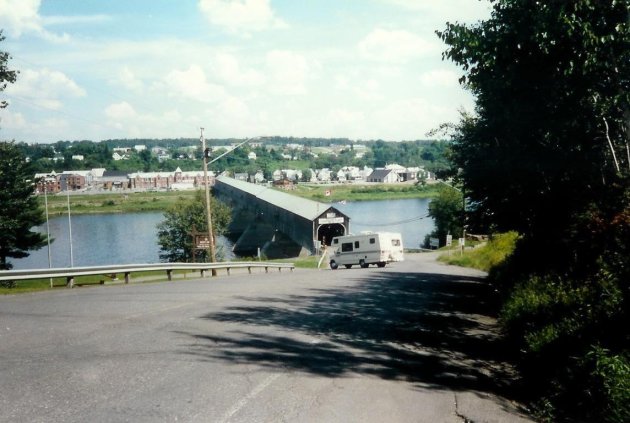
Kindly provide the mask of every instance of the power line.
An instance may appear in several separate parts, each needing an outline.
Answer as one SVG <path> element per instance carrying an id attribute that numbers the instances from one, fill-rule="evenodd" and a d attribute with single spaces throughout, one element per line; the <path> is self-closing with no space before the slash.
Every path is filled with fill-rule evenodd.
<path id="1" fill-rule="evenodd" d="M 431 216 L 427 215 L 424 215 L 426 216 L 418 216 L 404 220 L 400 221 L 385 223 L 362 223 L 353 221 L 352 223 L 357 225 L 366 226 L 395 226 L 414 222 L 422 220 Z"/>
<path id="2" fill-rule="evenodd" d="M 106 125 L 100 122 L 95 121 L 91 120 L 56 109 L 55 108 L 43 105 L 37 103 L 18 96 L 13 95 L 9 95 L 8 98 L 9 101 L 14 100 L 18 102 L 23 103 L 29 106 L 41 109 L 62 115 L 70 118 L 75 120 L 79 120 L 90 124 L 98 126 L 105 129 L 118 129 L 111 125 Z"/>

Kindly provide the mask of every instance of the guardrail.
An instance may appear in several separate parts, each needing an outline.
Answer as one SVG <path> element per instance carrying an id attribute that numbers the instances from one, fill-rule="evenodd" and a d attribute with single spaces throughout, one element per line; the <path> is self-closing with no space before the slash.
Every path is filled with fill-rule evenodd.
<path id="1" fill-rule="evenodd" d="M 284 268 L 293 271 L 295 267 L 293 263 L 255 262 L 221 262 L 217 263 L 173 263 L 139 264 L 96 266 L 65 268 L 55 268 L 0 271 L 0 281 L 10 281 L 66 277 L 67 286 L 72 288 L 74 284 L 74 278 L 78 276 L 105 275 L 124 273 L 124 283 L 129 283 L 131 279 L 130 275 L 135 272 L 166 271 L 168 281 L 172 280 L 172 272 L 176 270 L 186 270 L 199 271 L 203 278 L 206 271 L 225 269 L 229 276 L 231 269 L 242 269 L 247 268 L 250 275 L 253 268 L 264 268 L 266 273 L 272 268 L 277 268 L 280 273 Z"/>

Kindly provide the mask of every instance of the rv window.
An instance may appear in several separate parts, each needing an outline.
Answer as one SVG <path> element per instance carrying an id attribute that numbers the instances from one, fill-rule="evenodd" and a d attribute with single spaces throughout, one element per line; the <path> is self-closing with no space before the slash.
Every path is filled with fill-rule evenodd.
<path id="1" fill-rule="evenodd" d="M 359 248 L 359 241 L 355 241 L 354 246 L 355 248 Z"/>
<path id="2" fill-rule="evenodd" d="M 369 241 L 370 244 L 375 244 L 375 238 L 370 238 Z"/>
<path id="3" fill-rule="evenodd" d="M 333 244 L 338 244 L 339 239 L 338 241 L 338 239 L 334 239 L 333 242 Z"/>
<path id="4" fill-rule="evenodd" d="M 392 246 L 399 246 L 401 245 L 400 240 L 396 239 L 392 239 Z"/>
<path id="5" fill-rule="evenodd" d="M 342 243 L 341 248 L 342 252 L 349 252 L 353 251 L 353 248 L 352 243 Z"/>

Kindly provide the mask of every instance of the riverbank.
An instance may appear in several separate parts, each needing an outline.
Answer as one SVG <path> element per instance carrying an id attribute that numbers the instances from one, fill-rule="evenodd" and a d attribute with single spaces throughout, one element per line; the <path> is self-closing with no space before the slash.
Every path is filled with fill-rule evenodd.
<path id="1" fill-rule="evenodd" d="M 196 191 L 172 191 L 170 192 L 143 192 L 115 193 L 75 194 L 69 195 L 70 207 L 73 215 L 90 214 L 135 213 L 163 211 L 174 204 L 194 197 Z M 59 194 L 48 196 L 48 210 L 50 216 L 62 215 L 67 213 L 68 199 L 64 192 Z M 44 196 L 39 196 L 40 205 L 44 206 Z"/>
<path id="2" fill-rule="evenodd" d="M 295 195 L 317 201 L 329 203 L 344 201 L 394 200 L 400 199 L 421 198 L 434 198 L 439 192 L 439 185 L 420 185 L 404 183 L 405 184 L 356 184 L 319 185 L 300 184 L 295 189 L 289 192 Z"/>
<path id="3" fill-rule="evenodd" d="M 76 215 L 85 214 L 160 212 L 177 203 L 194 197 L 196 191 L 178 191 L 160 192 L 149 191 L 143 192 L 116 193 L 111 192 L 84 194 L 70 194 L 70 206 L 72 214 Z M 404 184 L 365 184 L 312 185 L 298 184 L 295 190 L 290 191 L 291 194 L 321 202 L 330 203 L 345 201 L 388 200 L 417 198 L 431 198 L 437 195 L 439 188 L 435 185 L 424 186 Z M 68 199 L 64 192 L 54 195 L 47 195 L 49 216 L 55 216 L 67 214 Z M 40 205 L 44 206 L 44 196 L 39 196 Z"/>

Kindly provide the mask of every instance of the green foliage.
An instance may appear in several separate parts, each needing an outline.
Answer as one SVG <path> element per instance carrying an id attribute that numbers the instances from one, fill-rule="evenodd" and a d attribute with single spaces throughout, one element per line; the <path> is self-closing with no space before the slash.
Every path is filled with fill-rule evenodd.
<path id="1" fill-rule="evenodd" d="M 433 199 L 429 205 L 429 216 L 434 219 L 436 229 L 429 235 L 425 241 L 428 248 L 428 237 L 434 237 L 438 238 L 441 246 L 445 245 L 446 241 L 446 237 L 449 233 L 455 237 L 459 236 L 463 233 L 464 205 L 463 203 L 464 199 L 460 191 L 450 187 L 446 187 L 441 189 L 437 197 Z"/>
<path id="2" fill-rule="evenodd" d="M 486 244 L 470 250 L 465 250 L 462 255 L 459 252 L 441 255 L 439 260 L 450 264 L 479 269 L 487 272 L 504 262 L 506 258 L 512 254 L 515 248 L 518 237 L 517 233 L 512 231 L 504 234 L 494 234 Z"/>
<path id="3" fill-rule="evenodd" d="M 591 368 L 591 375 L 590 394 L 599 398 L 604 410 L 604 414 L 609 422 L 626 422 L 630 421 L 630 357 L 627 355 L 613 355 L 610 351 L 599 346 L 595 346 L 587 355 L 587 363 Z"/>
<path id="4" fill-rule="evenodd" d="M 514 230 L 522 235 L 513 254 L 492 276 L 506 300 L 502 316 L 506 332 L 522 355 L 523 376 L 530 385 L 529 391 L 540 395 L 546 413 L 568 414 L 594 420 L 627 421 L 627 411 L 619 411 L 620 378 L 628 378 L 627 363 L 630 337 L 627 322 L 630 269 L 630 168 L 628 115 L 630 106 L 630 27 L 628 1 L 593 1 L 589 0 L 534 2 L 523 0 L 495 0 L 491 19 L 469 26 L 449 23 L 438 35 L 450 46 L 443 56 L 456 62 L 466 73 L 460 80 L 476 97 L 475 115 L 463 113 L 461 121 L 454 126 L 451 157 L 465 183 L 471 224 L 479 230 Z"/>
<path id="5" fill-rule="evenodd" d="M 555 413 L 586 414 L 592 420 L 628 421 L 627 382 L 630 378 L 628 355 L 627 303 L 627 281 L 618 279 L 609 271 L 604 269 L 598 274 L 583 281 L 557 275 L 532 276 L 517 285 L 504 305 L 501 315 L 503 327 L 514 345 L 521 353 L 521 366 L 530 386 L 547 399 L 543 402 L 556 407 Z"/>
<path id="6" fill-rule="evenodd" d="M 41 248 L 45 243 L 45 237 L 38 232 L 32 231 L 33 227 L 43 223 L 46 218 L 33 193 L 33 187 L 30 181 L 32 175 L 27 163 L 14 143 L 0 142 L 0 269 L 9 269 L 13 266 L 6 259 L 11 257 L 18 258 L 29 256 L 28 250 Z"/>
<path id="7" fill-rule="evenodd" d="M 8 66 L 8 62 L 11 57 L 8 52 L 0 51 L 0 92 L 4 91 L 8 84 L 16 82 L 18 71 L 10 70 Z M 0 102 L 0 108 L 5 108 L 8 104 L 6 101 L 2 100 Z M 4 41 L 5 37 L 2 35 L 2 30 L 0 30 L 0 42 Z"/>
<path id="8" fill-rule="evenodd" d="M 171 262 L 187 262 L 192 261 L 192 240 L 191 233 L 194 226 L 198 232 L 207 232 L 205 197 L 199 190 L 193 199 L 183 200 L 168 208 L 164 214 L 165 220 L 158 224 L 158 243 L 161 249 L 159 256 L 162 261 Z M 224 233 L 231 219 L 231 211 L 229 207 L 213 197 L 211 204 L 212 224 L 215 236 Z M 197 261 L 206 261 L 207 251 L 200 251 L 196 257 Z"/>

